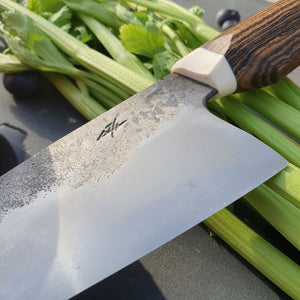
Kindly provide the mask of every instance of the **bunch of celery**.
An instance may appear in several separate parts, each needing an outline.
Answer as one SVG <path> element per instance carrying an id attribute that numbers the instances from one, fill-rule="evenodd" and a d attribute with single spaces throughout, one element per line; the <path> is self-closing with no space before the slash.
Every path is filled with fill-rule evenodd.
<path id="1" fill-rule="evenodd" d="M 81 0 L 20 0 L 0 0 L 0 32 L 8 44 L 9 49 L 0 55 L 0 71 L 6 73 L 25 71 L 33 69 L 42 72 L 76 109 L 88 119 L 93 118 L 168 74 L 173 64 L 180 58 L 203 43 L 217 36 L 218 32 L 204 24 L 201 18 L 203 12 L 198 6 L 188 10 L 166 0 L 133 0 L 129 1 Z M 275 85 L 256 91 L 223 98 L 209 103 L 211 111 L 222 117 L 259 138 L 289 160 L 291 164 L 283 171 L 241 199 L 251 211 L 255 210 L 288 241 L 289 247 L 300 250 L 300 146 L 296 141 L 300 139 L 300 89 L 291 83 L 287 78 Z M 293 298 L 300 299 L 300 269 L 299 262 L 280 251 L 246 225 L 232 213 L 225 209 L 207 219 L 204 223 L 267 277 Z M 269 120 L 269 124 L 257 115 L 258 114 Z"/>

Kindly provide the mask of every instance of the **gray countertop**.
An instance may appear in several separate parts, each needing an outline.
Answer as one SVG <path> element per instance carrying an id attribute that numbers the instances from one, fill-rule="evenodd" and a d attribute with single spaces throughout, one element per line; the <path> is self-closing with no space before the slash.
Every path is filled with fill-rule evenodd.
<path id="1" fill-rule="evenodd" d="M 173 300 L 186 299 L 190 300 L 195 299 L 286 299 L 287 297 L 215 236 L 211 238 L 202 225 L 198 225 L 182 235 L 142 258 L 136 262 L 75 297 L 74 299 L 154 299 L 168 299 Z M 36 97 L 25 101 L 15 99 L 5 91 L 1 82 L 0 87 L 0 124 L 8 124 L 26 132 L 23 143 L 27 155 L 31 155 L 83 124 L 84 120 L 53 88 L 46 83 Z M 208 24 L 216 28 L 215 17 L 217 11 L 221 8 L 234 8 L 240 11 L 242 20 L 270 3 L 263 0 L 248 1 L 244 0 L 201 0 L 197 2 L 193 0 L 178 0 L 177 2 L 186 7 L 197 4 L 206 10 L 204 18 Z"/>

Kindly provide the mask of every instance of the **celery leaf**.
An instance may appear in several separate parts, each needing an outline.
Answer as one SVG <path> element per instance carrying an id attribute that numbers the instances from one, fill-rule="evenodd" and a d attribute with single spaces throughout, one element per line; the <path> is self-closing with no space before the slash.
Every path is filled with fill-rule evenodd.
<path id="1" fill-rule="evenodd" d="M 172 66 L 180 59 L 180 56 L 179 56 L 172 52 L 168 51 L 164 51 L 164 52 L 157 53 L 154 57 L 153 62 L 153 69 L 156 81 L 164 77 L 169 74 L 170 74 Z"/>
<path id="2" fill-rule="evenodd" d="M 70 30 L 71 26 L 71 22 L 72 14 L 70 10 L 67 6 L 63 6 L 62 8 L 53 14 L 49 17 L 49 21 L 51 22 L 62 29 L 63 30 L 68 32 Z"/>
<path id="3" fill-rule="evenodd" d="M 78 26 L 74 28 L 75 34 L 74 34 L 76 38 L 82 42 L 82 43 L 86 43 L 90 41 L 92 39 L 92 35 L 90 34 L 85 26 Z"/>
<path id="4" fill-rule="evenodd" d="M 28 0 L 16 0 L 16 2 L 22 6 L 27 7 L 28 5 Z"/>
<path id="5" fill-rule="evenodd" d="M 64 3 L 74 11 L 83 13 L 87 15 L 92 16 L 100 21 L 107 26 L 112 27 L 117 33 L 119 28 L 119 27 L 126 23 L 141 24 L 139 20 L 135 17 L 134 13 L 127 9 L 116 1 L 110 1 L 98 2 L 90 0 L 64 0 Z"/>
<path id="6" fill-rule="evenodd" d="M 34 12 L 38 14 L 42 14 L 44 12 L 54 12 L 58 10 L 62 5 L 63 7 L 63 1 L 61 0 L 28 0 L 28 4 L 27 8 Z"/>
<path id="7" fill-rule="evenodd" d="M 199 40 L 194 36 L 192 32 L 184 23 L 180 22 L 176 22 L 175 24 L 180 34 L 180 37 L 184 42 L 187 47 L 193 50 L 199 47 L 200 45 Z"/>
<path id="8" fill-rule="evenodd" d="M 164 37 L 162 33 L 153 27 L 143 27 L 142 25 L 132 24 L 125 25 L 121 26 L 120 31 L 120 38 L 125 48 L 132 53 L 150 58 L 153 58 L 155 54 L 164 51 Z"/>
<path id="9" fill-rule="evenodd" d="M 127 9 L 123 6 L 121 4 L 117 3 L 115 7 L 115 11 L 116 15 L 120 20 L 126 24 L 140 24 L 141 26 L 141 23 L 138 18 L 134 15 L 134 13 Z"/>
<path id="10" fill-rule="evenodd" d="M 60 52 L 47 36 L 35 25 L 31 19 L 24 15 L 12 12 L 2 13 L 2 19 L 4 26 L 4 36 L 12 52 L 24 63 L 34 68 L 46 71 L 52 71 L 70 74 L 78 72 L 77 70 Z"/>
<path id="11" fill-rule="evenodd" d="M 198 6 L 193 6 L 188 10 L 190 11 L 195 15 L 201 18 L 203 16 L 204 12 L 204 10 Z"/>
<path id="12" fill-rule="evenodd" d="M 148 19 L 147 15 L 145 11 L 138 11 L 134 13 L 135 16 L 144 26 L 148 20 Z"/>

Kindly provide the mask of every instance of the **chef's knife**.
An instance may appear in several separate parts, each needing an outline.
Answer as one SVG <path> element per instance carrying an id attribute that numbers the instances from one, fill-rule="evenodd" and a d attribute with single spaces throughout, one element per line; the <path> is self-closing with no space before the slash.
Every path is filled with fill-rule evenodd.
<path id="1" fill-rule="evenodd" d="M 63 299 L 71 297 L 160 246 L 234 201 L 278 172 L 287 165 L 286 161 L 270 148 L 244 132 L 219 119 L 206 110 L 205 103 L 209 98 L 247 89 L 255 88 L 275 82 L 299 65 L 299 0 L 282 0 L 223 34 L 185 58 L 174 66 L 174 71 L 184 75 L 174 73 L 102 115 L 40 152 L 0 178 L 0 298 L 15 299 Z"/>

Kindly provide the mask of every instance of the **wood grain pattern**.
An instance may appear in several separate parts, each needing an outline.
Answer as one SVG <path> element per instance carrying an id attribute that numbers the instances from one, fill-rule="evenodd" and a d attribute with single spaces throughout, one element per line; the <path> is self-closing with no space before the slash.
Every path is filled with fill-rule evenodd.
<path id="1" fill-rule="evenodd" d="M 282 0 L 277 2 L 225 32 L 213 40 L 206 43 L 203 47 L 216 53 L 224 54 L 228 61 L 236 77 L 238 83 L 238 87 L 237 91 L 241 91 L 253 89 L 269 85 L 276 82 L 300 65 L 300 0 Z"/>

